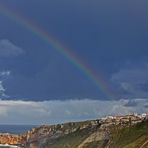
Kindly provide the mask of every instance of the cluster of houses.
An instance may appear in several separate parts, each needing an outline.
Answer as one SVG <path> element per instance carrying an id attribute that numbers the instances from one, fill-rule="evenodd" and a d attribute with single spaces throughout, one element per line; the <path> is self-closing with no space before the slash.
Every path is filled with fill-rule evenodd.
<path id="1" fill-rule="evenodd" d="M 148 120 L 148 114 L 146 113 L 139 114 L 135 113 L 127 115 L 125 115 L 108 116 L 107 116 L 103 118 L 101 118 L 100 122 L 104 124 L 103 125 L 107 126 L 112 125 L 131 125 L 142 122 L 142 121 L 147 120 Z"/>

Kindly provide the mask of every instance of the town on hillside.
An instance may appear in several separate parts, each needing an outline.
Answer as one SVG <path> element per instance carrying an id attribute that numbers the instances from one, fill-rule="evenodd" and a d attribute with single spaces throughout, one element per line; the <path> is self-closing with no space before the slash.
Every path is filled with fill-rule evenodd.
<path id="1" fill-rule="evenodd" d="M 100 124 L 103 124 L 104 126 L 115 125 L 126 125 L 130 124 L 131 125 L 141 122 L 145 120 L 148 120 L 148 114 L 146 113 L 139 114 L 137 113 L 131 113 L 133 114 L 123 115 L 114 115 L 114 116 L 112 115 L 104 117 L 99 120 Z"/>

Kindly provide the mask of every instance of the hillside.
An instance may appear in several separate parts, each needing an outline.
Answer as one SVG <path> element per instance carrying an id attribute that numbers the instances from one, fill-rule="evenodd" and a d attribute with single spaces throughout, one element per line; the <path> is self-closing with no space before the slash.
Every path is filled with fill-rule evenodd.
<path id="1" fill-rule="evenodd" d="M 3 144 L 10 144 L 19 145 L 20 147 L 29 148 L 148 148 L 148 120 L 145 118 L 138 118 L 137 116 L 131 115 L 126 115 L 128 116 L 123 116 L 109 117 L 102 119 L 88 121 L 78 122 L 74 122 L 62 124 L 54 125 L 45 125 L 34 128 L 26 132 L 19 135 L 4 134 L 0 136 L 0 143 Z"/>
<path id="2" fill-rule="evenodd" d="M 148 122 L 145 121 L 129 127 L 113 126 L 109 127 L 109 129 L 104 129 L 98 128 L 100 129 L 90 128 L 88 126 L 88 128 L 80 130 L 78 130 L 75 132 L 59 138 L 51 143 L 49 142 L 46 143 L 48 144 L 44 147 L 58 148 L 148 148 Z"/>
<path id="3" fill-rule="evenodd" d="M 128 127 L 127 127 L 120 129 L 120 127 L 113 127 L 111 130 L 111 134 L 112 132 L 110 139 L 110 147 L 115 148 L 113 147 L 123 148 L 142 148 L 142 144 L 143 146 L 143 148 L 144 148 L 147 147 L 148 147 L 148 122 L 146 121 L 143 122 L 139 123 L 135 125 Z M 143 144 L 145 143 L 145 145 L 144 145 Z"/>

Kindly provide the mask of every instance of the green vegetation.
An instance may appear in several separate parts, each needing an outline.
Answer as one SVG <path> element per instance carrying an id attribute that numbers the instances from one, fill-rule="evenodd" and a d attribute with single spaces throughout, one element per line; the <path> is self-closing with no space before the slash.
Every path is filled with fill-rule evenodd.
<path id="1" fill-rule="evenodd" d="M 108 148 L 140 148 L 147 140 L 148 142 L 148 122 L 143 122 L 132 126 L 133 125 L 129 126 L 123 127 L 120 125 L 114 125 L 109 128 L 110 132 L 110 138 L 109 142 L 103 139 L 99 141 L 94 140 L 87 143 L 87 142 L 80 148 L 104 148 L 108 146 Z M 84 142 L 92 133 L 96 132 L 96 128 L 89 127 L 89 126 L 83 129 L 80 129 L 79 126 L 84 123 L 82 123 L 71 124 L 73 125 L 68 124 L 67 123 L 66 128 L 70 128 L 71 126 L 77 128 L 77 131 L 73 132 L 70 133 L 54 140 L 48 141 L 46 147 L 55 148 L 78 148 L 78 146 Z M 148 148 L 148 146 L 146 147 L 147 148 Z"/>
<path id="2" fill-rule="evenodd" d="M 57 148 L 77 148 L 82 141 L 83 143 L 83 139 L 84 140 L 93 132 L 91 128 L 84 128 L 86 129 L 79 130 L 79 129 L 75 132 L 71 133 L 60 138 L 56 139 L 56 141 L 51 141 L 53 142 L 51 145 L 49 141 L 48 145 L 47 143 L 48 147 Z"/>
<path id="3" fill-rule="evenodd" d="M 128 127 L 120 129 L 122 128 L 120 127 L 115 127 L 111 129 L 111 140 L 110 147 L 113 148 L 117 147 L 120 148 L 131 148 L 135 147 L 136 148 L 140 146 L 138 145 L 142 145 L 147 139 L 148 141 L 148 122 L 141 122 L 143 123 L 139 123 L 133 126 Z"/>
<path id="4" fill-rule="evenodd" d="M 103 148 L 104 143 L 103 139 L 102 141 L 96 141 L 88 143 L 84 145 L 84 148 Z"/>

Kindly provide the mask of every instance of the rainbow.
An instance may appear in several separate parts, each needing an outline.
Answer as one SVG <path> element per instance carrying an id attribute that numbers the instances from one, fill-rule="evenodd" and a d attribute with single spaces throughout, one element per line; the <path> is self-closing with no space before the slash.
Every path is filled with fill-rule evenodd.
<path id="1" fill-rule="evenodd" d="M 105 81 L 104 80 L 102 76 L 97 74 L 90 66 L 83 61 L 71 50 L 65 47 L 58 41 L 51 36 L 50 35 L 47 31 L 40 27 L 35 23 L 27 18 L 26 18 L 19 13 L 12 10 L 6 6 L 1 4 L 0 5 L 0 13 L 16 22 L 20 24 L 27 29 L 40 38 L 45 41 L 56 50 L 62 54 L 65 57 L 74 65 L 82 71 L 86 76 L 90 78 L 93 82 L 99 89 L 100 90 L 109 98 L 107 99 L 115 99 L 116 95 L 114 94 L 112 90 L 109 86 L 109 84 Z"/>

